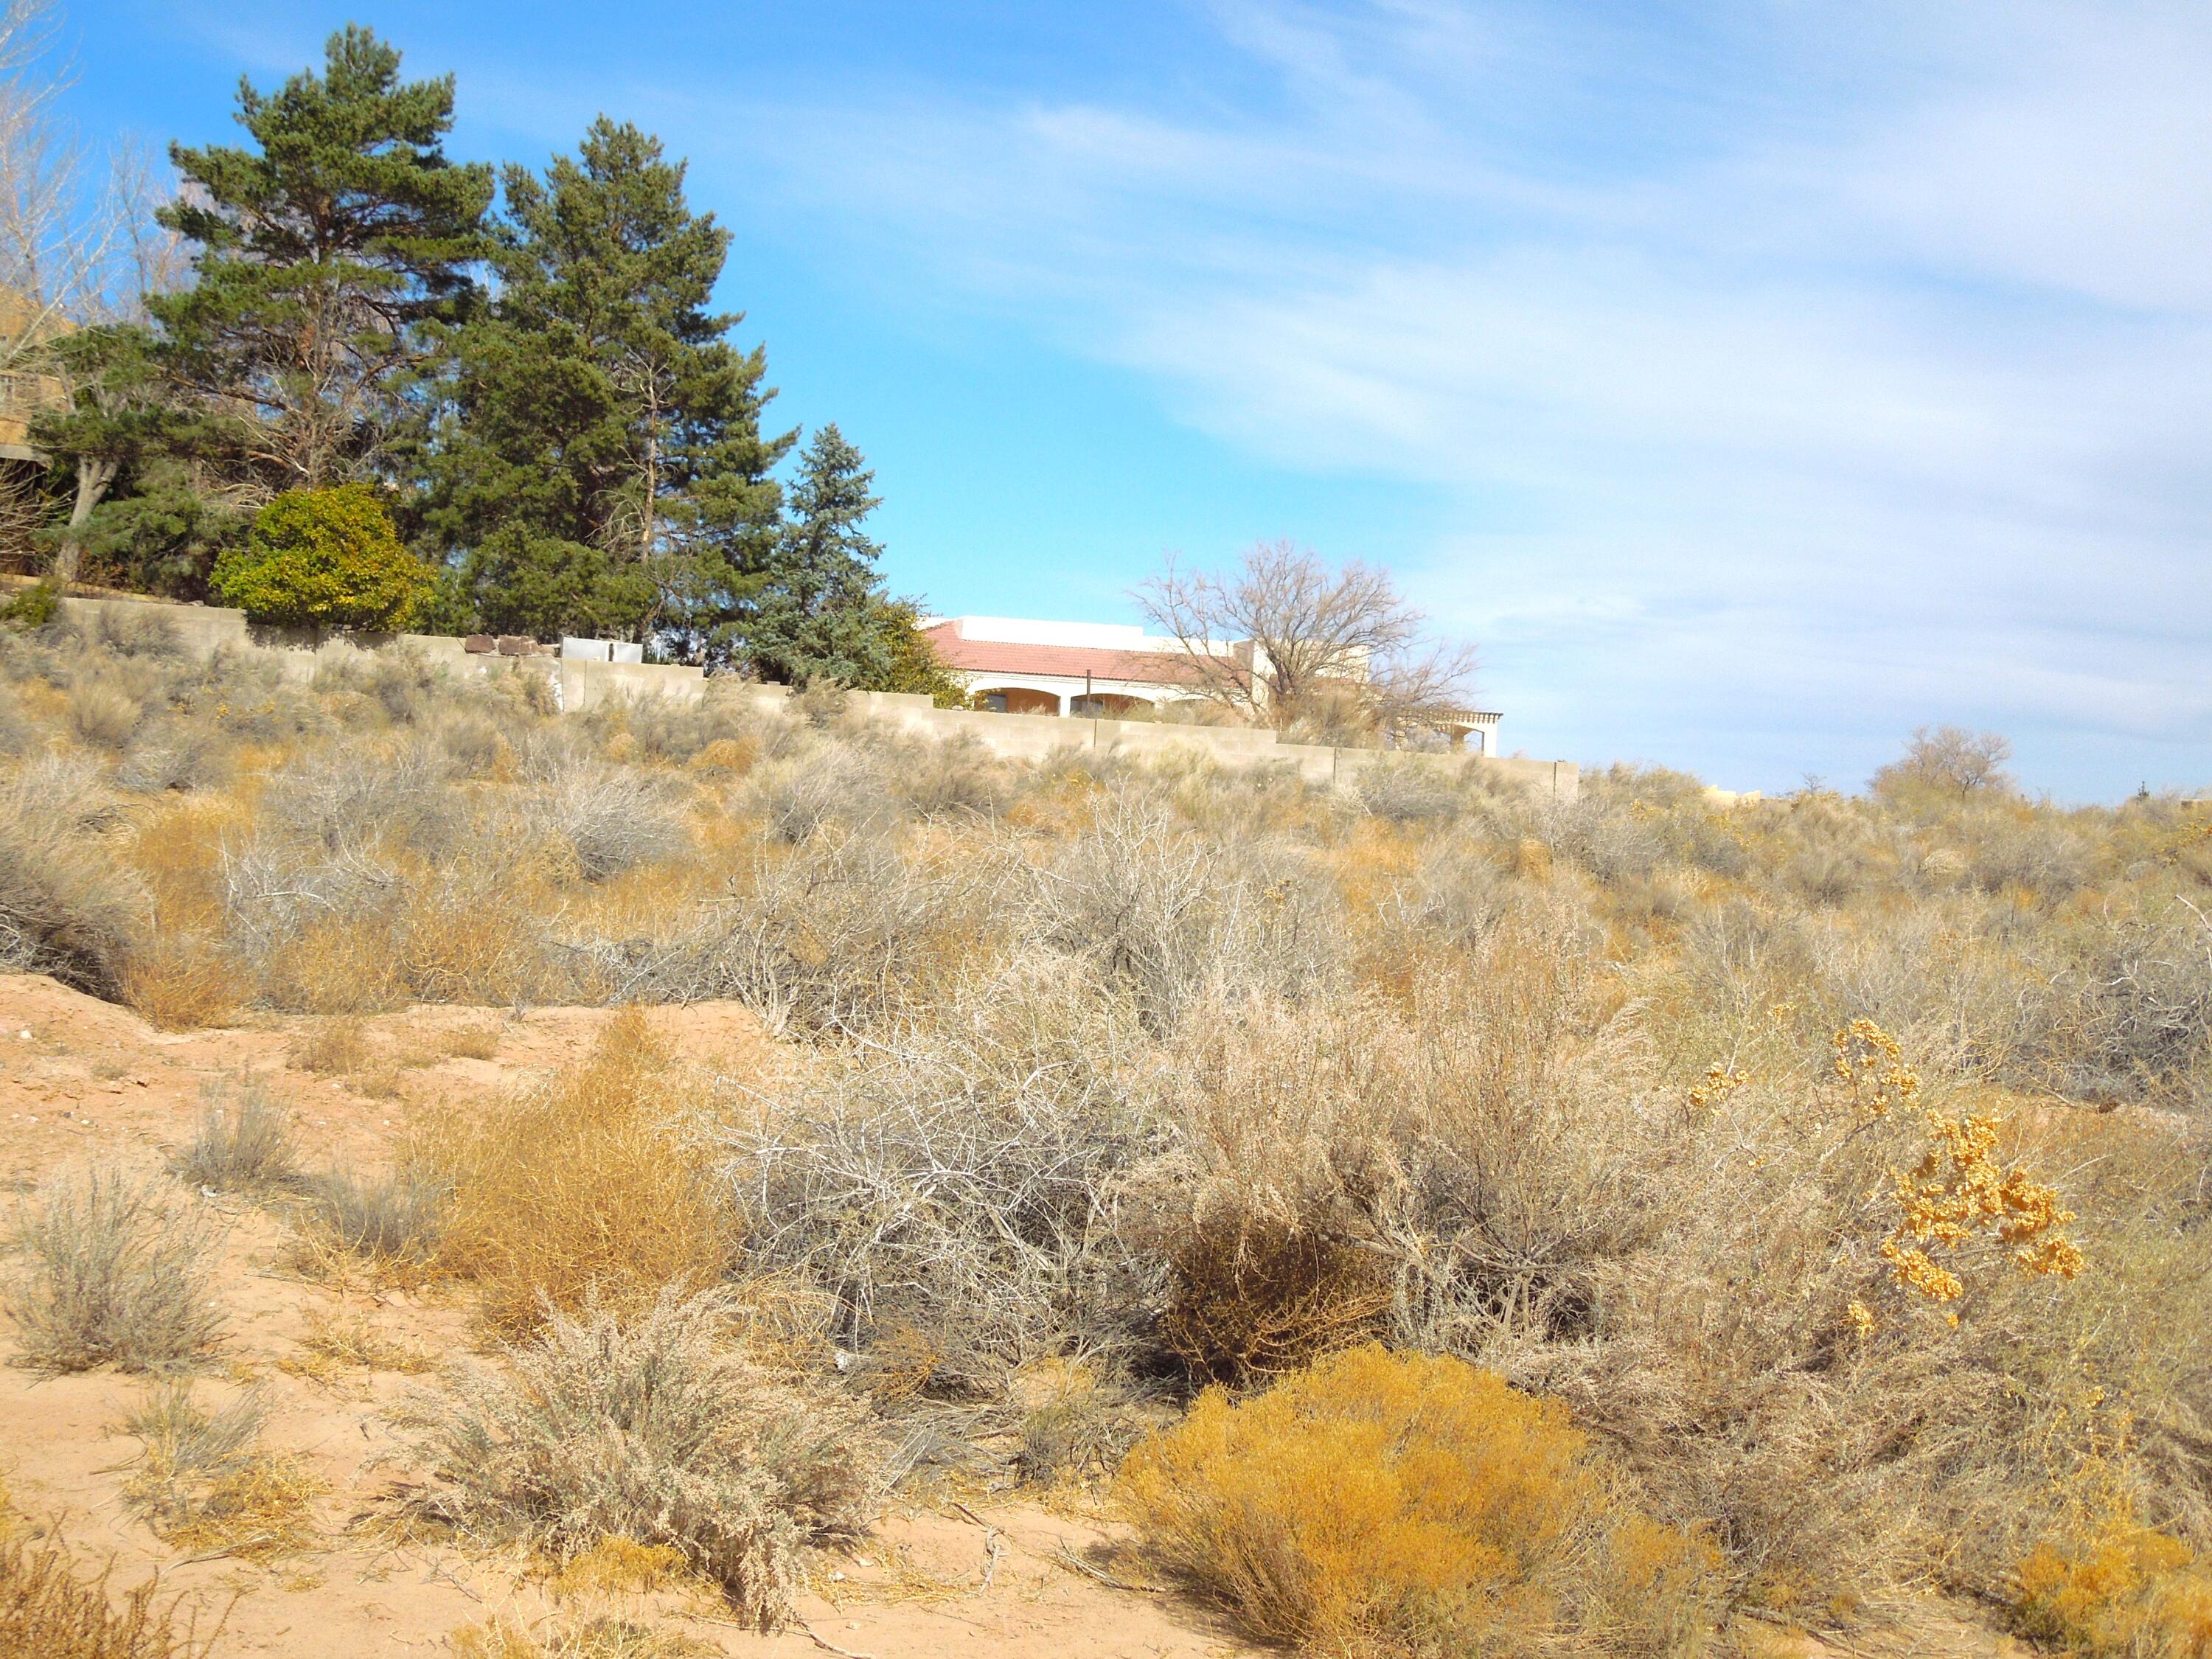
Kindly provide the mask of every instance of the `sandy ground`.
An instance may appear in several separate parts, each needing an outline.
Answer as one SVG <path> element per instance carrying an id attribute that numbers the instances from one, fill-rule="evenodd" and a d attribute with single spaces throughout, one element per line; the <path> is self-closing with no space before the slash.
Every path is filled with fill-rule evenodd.
<path id="1" fill-rule="evenodd" d="M 20 1366 L 12 1330 L 0 1320 L 0 1471 L 18 1521 L 66 1540 L 92 1570 L 112 1561 L 113 1586 L 125 1589 L 154 1574 L 209 1626 L 222 1620 L 214 1655 L 313 1653 L 319 1659 L 449 1651 L 456 1632 L 498 1616 L 549 1632 L 583 1617 L 618 1616 L 729 1654 L 1003 1655 L 1042 1659 L 1158 1659 L 1245 1651 L 1205 1610 L 1162 1591 L 1111 1588 L 1064 1562 L 1114 1560 L 1115 1528 L 1026 1502 L 892 1503 L 872 1538 L 817 1565 L 817 1589 L 799 1603 L 807 1629 L 767 1638 L 732 1627 L 713 1601 L 680 1595 L 558 1601 L 528 1561 L 392 1539 L 377 1527 L 379 1496 L 407 1471 L 377 1460 L 393 1447 L 383 1410 L 422 1377 L 350 1368 L 302 1376 L 301 1340 L 319 1320 L 359 1319 L 428 1358 L 473 1342 L 465 1305 L 430 1295 L 341 1293 L 286 1269 L 284 1225 L 271 1213 L 226 1199 L 186 1196 L 216 1212 L 225 1233 L 219 1287 L 231 1334 L 199 1388 L 211 1404 L 248 1385 L 262 1388 L 274 1409 L 264 1443 L 303 1458 L 327 1486 L 307 1547 L 260 1565 L 229 1555 L 198 1560 L 158 1540 L 123 1501 L 140 1443 L 118 1426 L 149 1384 L 112 1371 L 49 1377 Z M 289 1062 L 288 1053 L 315 1022 L 271 1018 L 221 1030 L 173 1036 L 44 978 L 0 975 L 0 1210 L 52 1173 L 91 1161 L 155 1170 L 190 1137 L 207 1087 L 253 1073 L 293 1108 L 307 1165 L 379 1163 L 410 1104 L 490 1097 L 581 1055 L 607 1016 L 601 1011 L 420 1008 L 364 1022 L 376 1060 L 345 1078 L 319 1077 Z M 655 1010 L 651 1018 L 689 1061 L 741 1073 L 774 1062 L 754 1020 L 735 1005 Z M 451 1032 L 495 1033 L 491 1059 L 449 1057 L 441 1045 Z"/>

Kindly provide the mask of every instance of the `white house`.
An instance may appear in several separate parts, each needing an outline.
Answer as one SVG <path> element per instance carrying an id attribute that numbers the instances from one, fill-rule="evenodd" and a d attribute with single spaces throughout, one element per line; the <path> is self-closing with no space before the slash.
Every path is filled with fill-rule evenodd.
<path id="1" fill-rule="evenodd" d="M 1196 698 L 1188 652 L 1179 640 L 1146 635 L 1139 626 L 973 616 L 923 621 L 922 630 L 949 671 L 963 684 L 976 707 L 999 712 L 1087 718 L 1146 718 L 1163 703 Z M 1455 743 L 1494 756 L 1499 714 L 1468 710 L 1442 725 Z M 1211 641 L 1206 648 L 1215 656 L 1251 664 L 1254 646 Z"/>

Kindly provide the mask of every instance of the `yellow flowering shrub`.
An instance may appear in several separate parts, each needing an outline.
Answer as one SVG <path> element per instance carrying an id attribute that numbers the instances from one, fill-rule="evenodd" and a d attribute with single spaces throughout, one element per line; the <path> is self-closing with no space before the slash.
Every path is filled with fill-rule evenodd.
<path id="1" fill-rule="evenodd" d="M 1949 1116 L 1921 1103 L 1922 1079 L 1904 1060 L 1900 1044 L 1871 1020 L 1859 1019 L 1833 1035 L 1833 1071 L 1865 1126 L 1886 1120 L 1899 1108 L 1920 1105 L 1927 1139 L 1920 1162 L 1910 1171 L 1892 1171 L 1890 1195 L 1898 1218 L 1877 1249 L 1894 1285 L 1929 1302 L 1955 1304 L 1966 1295 L 1967 1283 L 1960 1270 L 2002 1252 L 2023 1273 L 2072 1279 L 2085 1266 L 2081 1253 L 2062 1230 L 2075 1218 L 2053 1188 L 1999 1158 L 2001 1124 L 1985 1113 Z M 1874 1316 L 1862 1302 L 1851 1303 L 1847 1320 L 1862 1334 L 1874 1328 Z"/>
<path id="2" fill-rule="evenodd" d="M 1496 1376 L 1455 1358 L 1393 1353 L 1372 1344 L 1337 1352 L 1243 1401 L 1210 1388 L 1180 1424 L 1149 1437 L 1124 1462 L 1117 1491 L 1150 1548 L 1230 1612 L 1252 1637 L 1345 1653 L 1535 1650 L 1572 1638 L 1577 1651 L 1661 1655 L 1693 1650 L 1704 1628 L 1717 1558 L 1706 1543 L 1641 1514 L 1613 1492 L 1607 1469 L 1559 1404 L 1518 1392 Z"/>
<path id="3" fill-rule="evenodd" d="M 1893 1108 L 1917 1103 L 1922 1086 L 1918 1074 L 1903 1062 L 1901 1045 L 1872 1020 L 1860 1018 L 1834 1035 L 1832 1043 L 1834 1072 L 1866 1117 L 1887 1117 Z"/>
<path id="4" fill-rule="evenodd" d="M 1717 1062 L 1709 1067 L 1704 1078 L 1686 1090 L 1686 1099 L 1687 1106 L 1693 1114 L 1707 1114 L 1716 1111 L 1749 1080 L 1748 1074 Z"/>
<path id="5" fill-rule="evenodd" d="M 1895 1178 L 1894 1197 L 1902 1216 L 1880 1249 L 1898 1283 L 1934 1301 L 1956 1301 L 1965 1293 L 1961 1279 L 1929 1255 L 1929 1244 L 1954 1252 L 1968 1250 L 1995 1237 L 2022 1271 L 2072 1279 L 2084 1266 L 2081 1252 L 2059 1230 L 2075 1217 L 2062 1205 L 2056 1191 L 2016 1167 L 2004 1170 L 1995 1158 L 2000 1128 L 1995 1119 L 1977 1114 L 1954 1120 L 1932 1112 L 1928 1115 L 1929 1146 L 1918 1167 Z"/>

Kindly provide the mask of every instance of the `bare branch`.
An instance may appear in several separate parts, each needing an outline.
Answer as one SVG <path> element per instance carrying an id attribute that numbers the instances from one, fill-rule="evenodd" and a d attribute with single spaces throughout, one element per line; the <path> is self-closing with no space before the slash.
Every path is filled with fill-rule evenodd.
<path id="1" fill-rule="evenodd" d="M 1176 644 L 1175 687 L 1224 707 L 1248 719 L 1285 727 L 1304 721 L 1336 729 L 1348 725 L 1385 735 L 1447 717 L 1465 706 L 1475 664 L 1471 647 L 1431 641 L 1424 635 L 1425 616 L 1401 597 L 1389 572 L 1356 562 L 1334 568 L 1310 551 L 1286 541 L 1254 545 L 1236 568 L 1224 574 L 1186 570 L 1172 561 L 1135 595 L 1152 623 Z"/>

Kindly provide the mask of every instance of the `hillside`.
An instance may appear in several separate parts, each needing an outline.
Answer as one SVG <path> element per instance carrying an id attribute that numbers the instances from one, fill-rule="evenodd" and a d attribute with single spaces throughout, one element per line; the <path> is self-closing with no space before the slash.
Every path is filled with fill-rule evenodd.
<path id="1" fill-rule="evenodd" d="M 2212 1071 L 2212 835 L 2175 800 L 2063 811 L 1923 742 L 1869 795 L 1722 804 L 1679 775 L 1617 768 L 1557 803 L 1420 769 L 1373 768 L 1352 787 L 1072 754 L 1022 764 L 867 726 L 826 693 L 769 712 L 729 702 L 550 713 L 519 681 L 462 688 L 398 653 L 299 685 L 249 651 L 198 660 L 153 630 L 87 636 L 0 634 L 0 1155 L 12 1185 L 0 1459 L 19 1535 L 225 1620 L 214 1651 L 631 1654 L 778 1650 L 1176 1652 L 1274 1644 L 1356 1652 L 1986 1651 L 2012 1638 L 2116 1654 L 2200 1655 L 2212 1635 L 2212 1262 L 2203 1247 Z"/>

